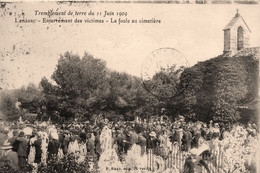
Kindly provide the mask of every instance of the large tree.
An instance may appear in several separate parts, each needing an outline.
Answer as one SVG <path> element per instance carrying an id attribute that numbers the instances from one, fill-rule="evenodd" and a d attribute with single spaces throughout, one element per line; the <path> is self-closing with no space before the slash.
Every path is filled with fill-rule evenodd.
<path id="1" fill-rule="evenodd" d="M 86 53 L 82 58 L 69 52 L 67 52 L 58 59 L 58 64 L 52 76 L 53 83 L 44 78 L 42 78 L 41 83 L 46 100 L 46 111 L 48 115 L 54 115 L 58 112 L 60 116 L 67 118 L 80 117 L 91 118 L 92 115 L 102 114 L 105 116 L 114 120 L 118 118 L 119 119 L 123 117 L 129 120 L 133 120 L 135 116 L 141 116 L 145 117 L 150 116 L 156 113 L 157 109 L 158 100 L 155 98 L 143 88 L 142 83 L 140 78 L 132 76 L 126 73 L 113 71 L 106 68 L 106 64 L 105 62 Z"/>
<path id="2" fill-rule="evenodd" d="M 68 118 L 70 117 L 87 116 L 89 112 L 93 112 L 96 109 L 100 109 L 104 106 L 104 102 L 106 98 L 109 93 L 109 88 L 106 81 L 106 63 L 99 59 L 93 57 L 92 55 L 85 53 L 83 57 L 81 58 L 77 55 L 71 53 L 67 52 L 59 58 L 57 67 L 52 76 L 52 79 L 55 81 L 56 85 L 53 85 L 45 78 L 42 79 L 41 83 L 45 93 L 51 103 L 56 102 L 53 104 L 48 104 L 47 109 L 53 111 L 56 109 L 60 114 L 60 115 Z"/>

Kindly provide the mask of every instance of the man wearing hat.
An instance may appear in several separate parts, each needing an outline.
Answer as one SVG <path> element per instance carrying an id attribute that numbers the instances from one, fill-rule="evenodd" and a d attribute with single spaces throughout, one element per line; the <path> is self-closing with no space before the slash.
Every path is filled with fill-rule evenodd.
<path id="1" fill-rule="evenodd" d="M 138 143 L 138 136 L 132 127 L 130 127 L 127 129 L 127 133 L 126 140 L 123 140 L 124 144 L 124 150 L 127 151 L 130 149 L 131 149 L 131 148 L 134 144 Z"/>
<path id="2" fill-rule="evenodd" d="M 153 130 L 149 135 L 149 137 L 147 141 L 147 149 L 152 149 L 154 153 L 155 151 L 156 153 L 156 150 L 158 147 L 160 143 L 159 139 L 156 137 L 156 134 Z"/>
<path id="3" fill-rule="evenodd" d="M 71 136 L 69 131 L 66 131 L 65 134 L 65 138 L 64 136 L 63 143 L 60 145 L 62 145 L 62 149 L 64 154 L 67 154 L 68 150 L 68 147 L 71 140 Z"/>
<path id="4" fill-rule="evenodd" d="M 9 166 L 15 170 L 13 171 L 18 171 L 19 168 L 18 163 L 18 157 L 17 153 L 11 150 L 12 148 L 11 144 L 7 141 L 6 141 L 1 148 L 1 149 L 3 153 L 7 158 L 10 162 L 10 165 Z"/>
<path id="5" fill-rule="evenodd" d="M 119 156 L 122 156 L 124 149 L 125 145 L 126 137 L 123 131 L 123 128 L 119 128 L 117 131 L 117 134 L 115 142 L 117 143 L 118 147 L 117 149 L 118 151 Z"/>
<path id="6" fill-rule="evenodd" d="M 135 131 L 134 129 L 130 129 L 129 134 L 129 141 L 130 147 L 137 143 L 138 143 L 138 136 Z"/>
<path id="7" fill-rule="evenodd" d="M 99 159 L 99 158 L 102 152 L 100 140 L 100 130 L 98 129 L 97 128 L 94 132 L 95 138 L 94 142 L 95 148 L 95 152 L 97 156 L 98 161 Z"/>
<path id="8" fill-rule="evenodd" d="M 183 132 L 183 136 L 182 140 L 183 148 L 184 151 L 189 151 L 191 148 L 192 135 L 190 131 L 187 127 L 185 127 Z"/>
<path id="9" fill-rule="evenodd" d="M 213 137 L 219 137 L 220 135 L 220 131 L 219 124 L 218 123 L 214 123 L 213 132 Z"/>
<path id="10" fill-rule="evenodd" d="M 18 140 L 19 142 L 18 151 L 17 151 L 19 162 L 19 166 L 22 170 L 23 169 L 25 168 L 27 163 L 26 164 L 27 150 L 27 145 L 28 143 L 26 139 L 25 140 L 25 135 L 23 131 L 21 131 L 18 136 L 17 142 Z"/>
<path id="11" fill-rule="evenodd" d="M 91 133 L 87 133 L 87 137 L 86 142 L 87 152 L 92 155 L 94 154 L 95 145 L 94 140 L 91 136 L 93 135 Z"/>
<path id="12" fill-rule="evenodd" d="M 189 155 L 190 153 L 190 159 L 192 160 L 185 160 L 191 162 L 189 163 L 188 163 L 190 168 L 188 170 L 190 171 L 185 170 L 186 169 L 188 165 L 185 162 L 184 168 L 184 173 L 201 172 L 202 172 L 202 165 L 206 170 L 208 172 L 212 172 L 209 169 L 208 165 L 206 163 L 203 159 L 203 157 L 202 155 L 207 152 L 208 152 L 209 148 L 210 147 L 206 144 L 203 144 L 202 146 L 198 148 L 194 148 L 190 150 Z"/>
<path id="13" fill-rule="evenodd" d="M 13 145 L 16 139 L 17 141 L 18 137 L 18 130 L 16 129 L 14 129 L 12 133 L 13 133 L 13 137 L 9 138 L 8 141 L 9 142 L 12 147 Z"/>
<path id="14" fill-rule="evenodd" d="M 57 132 L 52 132 L 50 135 L 50 140 L 48 146 L 48 159 L 49 161 L 54 154 L 55 157 L 58 153 L 58 150 L 60 146 L 60 144 L 59 137 Z"/>

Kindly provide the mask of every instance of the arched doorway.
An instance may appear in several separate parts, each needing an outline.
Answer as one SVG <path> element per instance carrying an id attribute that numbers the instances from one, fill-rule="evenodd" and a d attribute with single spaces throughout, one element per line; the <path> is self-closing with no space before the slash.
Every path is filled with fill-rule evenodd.
<path id="1" fill-rule="evenodd" d="M 240 26 L 239 25 L 237 32 L 237 50 L 240 50 L 244 48 L 244 37 L 243 33 L 244 31 L 242 27 Z"/>

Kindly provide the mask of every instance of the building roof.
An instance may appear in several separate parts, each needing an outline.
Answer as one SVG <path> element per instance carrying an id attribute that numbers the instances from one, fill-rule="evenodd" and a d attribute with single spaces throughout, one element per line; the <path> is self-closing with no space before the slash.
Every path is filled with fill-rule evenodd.
<path id="1" fill-rule="evenodd" d="M 243 18 L 239 13 L 237 9 L 237 12 L 235 16 L 235 17 L 232 18 L 232 19 L 228 24 L 223 30 L 226 30 L 232 28 L 235 23 L 241 19 L 242 19 L 242 20 L 250 32 L 252 31 L 250 29 Z"/>

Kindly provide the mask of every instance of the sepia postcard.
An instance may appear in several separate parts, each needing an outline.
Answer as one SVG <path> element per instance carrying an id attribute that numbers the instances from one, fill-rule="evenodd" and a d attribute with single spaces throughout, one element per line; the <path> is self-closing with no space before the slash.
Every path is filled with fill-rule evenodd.
<path id="1" fill-rule="evenodd" d="M 163 172 L 187 172 L 260 172 L 259 124 L 259 69 L 260 47 L 260 9 L 259 0 L 134 0 L 52 1 L 28 1 L 0 1 L 0 123 L 0 145 L 3 151 L 8 150 L 4 141 L 10 138 L 8 131 L 19 131 L 19 139 L 25 134 L 30 152 L 25 158 L 18 150 L 17 166 L 11 165 L 12 169 L 23 171 L 27 169 L 22 163 L 29 165 L 28 172 L 41 172 L 53 170 L 57 172 L 79 172 L 84 170 L 88 172 Z M 38 151 L 36 140 L 41 139 L 41 156 L 31 154 Z M 71 152 L 77 164 L 71 161 Z M 0 165 L 4 164 L 2 156 L 0 156 Z M 55 162 L 52 158 L 58 157 L 59 161 Z M 55 140 L 60 141 L 56 146 Z M 36 136 L 35 141 L 30 139 Z"/>

